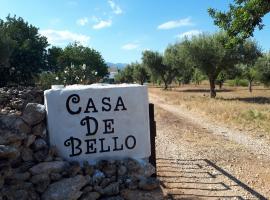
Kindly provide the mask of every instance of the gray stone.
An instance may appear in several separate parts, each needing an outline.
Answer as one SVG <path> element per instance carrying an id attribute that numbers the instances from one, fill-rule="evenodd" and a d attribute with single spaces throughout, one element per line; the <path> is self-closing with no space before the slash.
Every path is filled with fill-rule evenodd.
<path id="1" fill-rule="evenodd" d="M 93 182 L 96 186 L 97 185 L 104 179 L 102 178 L 106 178 L 105 177 L 104 173 L 99 170 L 95 170 L 94 174 L 93 175 Z"/>
<path id="2" fill-rule="evenodd" d="M 51 173 L 50 176 L 51 181 L 59 181 L 62 177 L 62 175 L 58 173 Z"/>
<path id="3" fill-rule="evenodd" d="M 102 188 L 101 194 L 102 192 L 102 195 L 110 196 L 119 194 L 119 183 L 117 182 L 115 182 L 108 185 L 108 186 L 103 189 Z"/>
<path id="4" fill-rule="evenodd" d="M 93 191 L 93 187 L 88 185 L 84 187 L 82 191 L 84 194 L 88 193 Z"/>
<path id="5" fill-rule="evenodd" d="M 22 173 L 17 173 L 13 174 L 11 178 L 14 179 L 21 181 L 25 181 L 29 180 L 29 179 L 31 175 L 29 172 L 24 172 Z"/>
<path id="6" fill-rule="evenodd" d="M 103 189 L 105 187 L 111 182 L 110 178 L 105 178 L 101 181 L 100 185 Z"/>
<path id="7" fill-rule="evenodd" d="M 20 153 L 17 148 L 11 146 L 1 145 L 0 146 L 0 159 L 5 159 L 5 158 L 9 159 L 16 158 L 20 155 Z"/>
<path id="8" fill-rule="evenodd" d="M 126 200 L 163 200 L 165 199 L 163 195 L 162 191 L 156 190 L 150 191 L 132 190 L 126 189 L 121 191 L 121 196 Z"/>
<path id="9" fill-rule="evenodd" d="M 43 149 L 41 150 L 40 150 L 34 153 L 34 157 L 36 161 L 40 162 L 45 161 L 46 157 L 47 159 L 48 153 L 48 149 Z"/>
<path id="10" fill-rule="evenodd" d="M 39 182 L 45 181 L 49 179 L 50 179 L 48 174 L 37 174 L 39 175 L 35 175 L 31 177 L 30 182 L 34 183 L 32 184 L 37 184 Z"/>
<path id="11" fill-rule="evenodd" d="M 56 173 L 60 172 L 64 170 L 68 167 L 68 163 L 64 161 L 54 161 L 50 162 L 43 162 L 36 165 L 29 169 L 30 173 L 34 175 L 43 173 L 47 173 L 48 174 L 53 172 Z"/>
<path id="12" fill-rule="evenodd" d="M 29 148 L 23 148 L 21 151 L 21 157 L 23 161 L 33 161 L 33 153 L 31 149 Z"/>
<path id="13" fill-rule="evenodd" d="M 95 170 L 95 169 L 93 165 L 88 165 L 90 164 L 86 161 L 84 162 L 83 163 L 83 167 L 85 176 L 86 175 L 88 175 L 92 176 L 94 174 Z"/>
<path id="14" fill-rule="evenodd" d="M 118 176 L 122 176 L 126 174 L 127 172 L 127 167 L 123 165 L 120 165 L 117 170 L 117 172 Z"/>
<path id="15" fill-rule="evenodd" d="M 35 152 L 36 151 L 46 148 L 48 148 L 47 142 L 43 139 L 41 138 L 39 138 L 35 140 L 33 144 L 33 148 Z"/>
<path id="16" fill-rule="evenodd" d="M 29 147 L 32 143 L 33 145 L 34 140 L 35 142 L 36 136 L 31 134 L 32 135 L 27 135 L 29 136 L 25 139 L 24 144 L 24 146 Z"/>
<path id="17" fill-rule="evenodd" d="M 89 192 L 87 193 L 82 195 L 79 199 L 80 200 L 95 200 L 99 199 L 101 195 L 97 192 Z"/>
<path id="18" fill-rule="evenodd" d="M 14 143 L 19 141 L 20 142 L 28 137 L 27 136 L 27 135 L 31 130 L 29 126 L 19 118 L 11 116 L 0 116 L 0 144 L 4 144 L 2 145 Z"/>
<path id="19" fill-rule="evenodd" d="M 153 190 L 159 187 L 159 182 L 156 178 L 150 177 L 146 178 L 141 178 L 139 182 L 139 185 L 138 185 L 140 189 L 145 190 Z"/>
<path id="20" fill-rule="evenodd" d="M 33 126 L 39 123 L 43 120 L 44 120 L 46 113 L 45 106 L 37 103 L 28 103 L 25 108 L 24 112 L 23 113 L 22 119 L 28 124 L 32 126 Z"/>
<path id="21" fill-rule="evenodd" d="M 77 176 L 70 178 L 66 178 L 54 183 L 50 185 L 49 185 L 48 189 L 44 192 L 42 196 L 42 200 L 75 200 L 79 198 L 82 194 L 83 193 L 79 190 L 87 183 L 87 179 L 83 176 L 81 175 L 77 175 Z"/>
<path id="22" fill-rule="evenodd" d="M 118 196 L 106 197 L 99 199 L 102 200 L 126 200 L 124 198 L 118 195 Z M 137 200 L 139 200 L 138 198 Z"/>
<path id="23" fill-rule="evenodd" d="M 41 124 L 38 124 L 32 128 L 32 134 L 38 136 L 43 137 L 41 138 L 45 138 L 47 134 L 47 132 L 46 127 L 44 123 L 39 123 Z"/>

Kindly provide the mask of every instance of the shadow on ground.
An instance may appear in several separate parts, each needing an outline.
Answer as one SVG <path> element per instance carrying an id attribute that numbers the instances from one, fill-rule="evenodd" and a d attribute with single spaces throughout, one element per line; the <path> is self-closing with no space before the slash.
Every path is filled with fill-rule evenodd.
<path id="1" fill-rule="evenodd" d="M 266 200 L 266 197 L 256 191 L 214 163 L 209 160 L 205 159 L 191 160 L 184 160 L 163 158 L 159 158 L 157 161 L 157 172 L 158 176 L 161 181 L 162 186 L 166 192 L 166 199 L 175 200 L 182 200 L 217 199 L 236 199 L 240 200 L 249 199 L 253 199 Z"/>
<path id="2" fill-rule="evenodd" d="M 241 97 L 237 98 L 216 98 L 218 99 L 228 101 L 240 101 L 249 103 L 258 104 L 270 104 L 270 98 L 258 96 L 254 97 L 243 97 L 239 98 Z"/>

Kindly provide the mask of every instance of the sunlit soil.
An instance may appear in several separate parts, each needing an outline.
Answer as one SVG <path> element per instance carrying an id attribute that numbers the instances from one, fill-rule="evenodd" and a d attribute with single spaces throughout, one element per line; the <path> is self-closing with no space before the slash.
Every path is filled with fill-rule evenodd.
<path id="1" fill-rule="evenodd" d="M 252 94 L 249 92 L 247 87 L 236 87 L 224 86 L 221 90 L 217 89 L 217 97 L 214 99 L 209 98 L 209 86 L 206 84 L 197 86 L 191 85 L 177 86 L 173 87 L 166 91 L 159 87 L 153 86 L 149 86 L 149 92 L 163 98 L 167 102 L 171 104 L 180 105 L 203 116 L 207 117 L 214 121 L 242 130 L 247 131 L 258 137 L 263 137 L 270 138 L 270 89 L 262 86 L 254 86 Z"/>

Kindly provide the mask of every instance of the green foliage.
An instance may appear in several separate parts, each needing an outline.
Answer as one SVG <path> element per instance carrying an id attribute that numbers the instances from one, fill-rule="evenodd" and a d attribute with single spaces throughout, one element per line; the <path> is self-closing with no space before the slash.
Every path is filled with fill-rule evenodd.
<path id="1" fill-rule="evenodd" d="M 248 120 L 250 121 L 257 120 L 262 120 L 266 118 L 265 114 L 264 114 L 261 112 L 255 109 L 250 109 L 248 110 L 243 112 L 242 117 L 243 117 Z"/>
<path id="2" fill-rule="evenodd" d="M 202 71 L 208 77 L 210 85 L 210 97 L 216 97 L 215 87 L 215 83 L 218 76 L 221 71 L 226 69 L 231 68 L 239 61 L 239 57 L 238 48 L 235 47 L 231 48 L 226 47 L 226 43 L 229 39 L 227 35 L 221 32 L 212 35 L 206 34 L 202 34 L 198 36 L 194 36 L 191 40 L 187 40 L 183 42 L 184 47 L 188 53 L 186 54 L 189 58 L 189 60 L 194 66 Z"/>
<path id="3" fill-rule="evenodd" d="M 134 81 L 133 75 L 134 69 L 133 64 L 130 64 L 126 66 L 123 70 L 119 71 L 117 75 L 115 77 L 115 81 L 118 83 L 133 83 Z"/>
<path id="4" fill-rule="evenodd" d="M 59 76 L 60 75 L 55 73 L 49 72 L 41 72 L 43 73 L 39 74 L 38 80 L 38 84 L 41 88 L 45 90 L 46 89 L 50 89 L 52 84 L 53 85 L 63 84 L 63 81 L 60 80 Z"/>
<path id="5" fill-rule="evenodd" d="M 230 37 L 230 41 L 228 41 L 232 44 L 236 44 L 243 41 L 247 38 L 254 35 L 252 34 L 257 26 L 259 29 L 263 29 L 262 17 L 267 14 L 270 10 L 270 2 L 267 0 L 234 0 L 235 3 L 228 6 L 230 7 L 229 11 L 225 12 L 218 11 L 212 8 L 208 9 L 210 16 L 214 19 L 214 23 L 222 29 L 226 31 Z"/>
<path id="6" fill-rule="evenodd" d="M 195 68 L 193 73 L 192 80 L 195 84 L 196 85 L 200 85 L 201 83 L 205 78 L 205 77 L 201 71 L 199 69 Z"/>
<path id="7" fill-rule="evenodd" d="M 147 70 L 146 67 L 145 68 L 142 64 L 136 63 L 132 63 L 133 67 L 133 76 L 134 80 L 142 85 L 143 85 L 143 83 L 147 81 L 149 79 L 149 75 Z"/>
<path id="8" fill-rule="evenodd" d="M 9 54 L 8 65 L 5 66 L 10 69 L 6 70 L 4 75 L 1 69 L 1 77 L 5 76 L 5 80 L 4 85 L 8 84 L 8 82 L 12 82 L 18 84 L 33 84 L 34 80 L 34 77 L 46 67 L 46 47 L 48 46 L 47 39 L 38 33 L 38 29 L 32 25 L 26 22 L 21 18 L 7 16 L 6 21 L 0 20 L 0 29 L 8 39 L 8 40 L 13 42 L 12 49 L 11 47 L 12 51 L 8 50 L 5 54 Z"/>
<path id="9" fill-rule="evenodd" d="M 238 86 L 247 87 L 249 85 L 249 81 L 245 79 L 236 78 L 232 80 L 229 80 L 227 81 L 229 86 Z"/>
<path id="10" fill-rule="evenodd" d="M 75 43 L 71 44 L 64 48 L 62 53 L 57 59 L 58 65 L 60 69 L 66 71 L 66 84 L 80 83 L 89 84 L 98 81 L 108 74 L 108 68 L 105 62 L 100 53 L 95 50 L 88 47 L 85 47 L 75 42 Z"/>
<path id="11" fill-rule="evenodd" d="M 1 27 L 0 29 L 0 73 L 1 77 L 0 82 L 0 87 L 6 85 L 10 78 L 10 75 L 9 75 L 13 68 L 10 68 L 9 61 L 10 61 L 10 57 L 13 51 L 15 45 L 15 41 L 13 41 L 10 37 L 6 35 L 2 29 Z"/>
<path id="12" fill-rule="evenodd" d="M 60 58 L 63 54 L 63 49 L 59 47 L 52 46 L 52 47 L 48 49 L 47 58 L 47 70 L 54 72 L 63 70 L 63 68 L 60 64 Z"/>
<path id="13" fill-rule="evenodd" d="M 263 57 L 259 58 L 255 64 L 256 68 L 257 68 L 258 78 L 260 81 L 261 82 L 266 86 L 270 86 L 270 53 L 266 54 Z"/>
<path id="14" fill-rule="evenodd" d="M 167 89 L 169 85 L 176 78 L 180 81 L 189 82 L 191 78 L 191 74 L 189 70 L 187 67 L 185 57 L 185 50 L 184 46 L 180 43 L 179 44 L 171 45 L 166 48 L 164 55 L 161 54 L 157 52 L 149 51 L 144 51 L 143 54 L 142 59 L 143 63 L 149 70 L 151 74 L 152 80 L 156 80 L 160 79 L 164 84 L 164 89 Z"/>

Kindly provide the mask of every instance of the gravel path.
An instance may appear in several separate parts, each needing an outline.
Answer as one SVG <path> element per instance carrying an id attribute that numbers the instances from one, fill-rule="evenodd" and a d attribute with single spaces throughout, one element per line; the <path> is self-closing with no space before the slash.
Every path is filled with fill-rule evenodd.
<path id="1" fill-rule="evenodd" d="M 265 199 L 270 196 L 270 176 L 269 161 L 270 149 L 264 141 L 252 138 L 244 133 L 237 131 L 212 123 L 206 119 L 202 119 L 199 115 L 186 110 L 179 106 L 172 105 L 164 101 L 162 97 L 158 97 L 149 93 L 150 101 L 155 104 L 155 112 L 157 124 L 157 154 L 158 174 L 164 185 L 165 190 L 172 199 Z"/>

